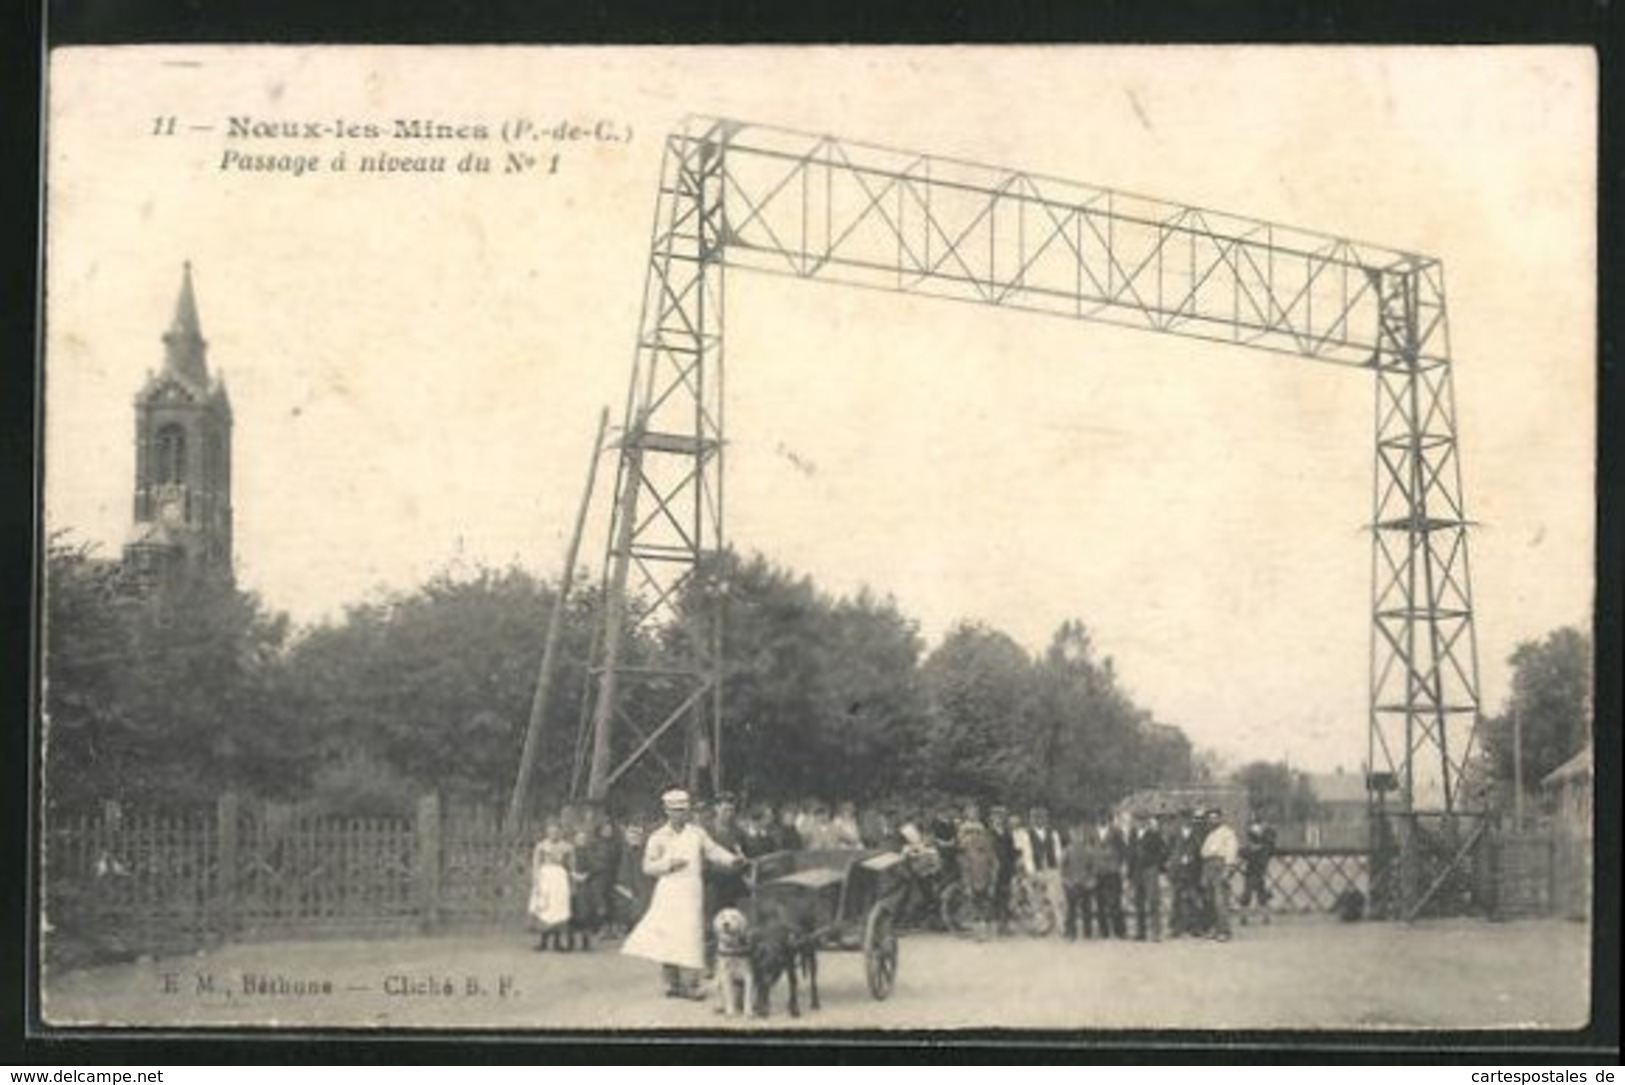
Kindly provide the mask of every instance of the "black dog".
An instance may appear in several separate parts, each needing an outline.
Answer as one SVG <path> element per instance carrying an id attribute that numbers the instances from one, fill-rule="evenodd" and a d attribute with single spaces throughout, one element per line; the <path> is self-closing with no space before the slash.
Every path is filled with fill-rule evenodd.
<path id="1" fill-rule="evenodd" d="M 1350 888 L 1344 891 L 1338 895 L 1331 909 L 1342 922 L 1359 922 L 1364 918 L 1366 910 L 1366 896 L 1358 890 Z"/>
<path id="2" fill-rule="evenodd" d="M 800 1015 L 799 988 L 801 978 L 807 982 L 810 1009 L 820 1009 L 817 981 L 816 902 L 804 894 L 785 889 L 768 892 L 764 886 L 753 902 L 751 921 L 751 953 L 755 993 L 754 1015 L 761 1017 L 768 1016 L 772 989 L 782 975 L 787 981 L 788 1011 L 793 1018 Z"/>

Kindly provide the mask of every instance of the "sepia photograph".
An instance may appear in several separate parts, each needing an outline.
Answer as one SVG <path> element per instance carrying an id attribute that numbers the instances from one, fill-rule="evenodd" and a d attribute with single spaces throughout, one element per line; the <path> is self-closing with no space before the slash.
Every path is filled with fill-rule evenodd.
<path id="1" fill-rule="evenodd" d="M 1244 1030 L 1556 1032 L 1592 1020 L 1598 61 L 1583 47 L 952 46 L 148 46 L 60 46 L 47 57 L 37 798 L 36 1007 L 45 1028 L 81 1031 L 428 1030 L 487 1034 Z"/>

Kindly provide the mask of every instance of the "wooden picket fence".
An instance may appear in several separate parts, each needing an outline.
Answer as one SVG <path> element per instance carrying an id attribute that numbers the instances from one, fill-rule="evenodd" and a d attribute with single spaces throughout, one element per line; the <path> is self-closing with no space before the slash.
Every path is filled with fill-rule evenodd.
<path id="1" fill-rule="evenodd" d="M 507 831 L 492 813 L 445 813 L 435 795 L 421 799 L 413 817 L 363 818 L 324 816 L 242 802 L 226 794 L 211 814 L 58 817 L 47 823 L 44 857 L 46 950 L 67 950 L 70 961 L 185 951 L 227 939 L 380 935 L 451 930 L 521 929 L 525 923 L 529 860 L 536 826 Z M 1474 872 L 1490 914 L 1506 917 L 1582 913 L 1589 895 L 1589 854 L 1545 833 L 1497 833 L 1488 840 Z M 1341 892 L 1352 889 L 1372 897 L 1372 865 L 1365 849 L 1282 848 L 1270 863 L 1271 911 L 1283 915 L 1328 913 Z"/>
<path id="2" fill-rule="evenodd" d="M 46 853 L 46 918 L 55 932 L 113 942 L 131 953 L 184 948 L 223 939 L 378 934 L 511 928 L 524 925 L 533 826 L 507 832 L 494 815 L 474 811 L 446 817 L 434 796 L 422 799 L 413 818 L 364 818 L 320 816 L 246 803 L 227 794 L 211 815 L 77 816 L 50 825 Z M 1369 892 L 1365 852 L 1353 849 L 1281 849 L 1270 865 L 1271 911 L 1284 914 L 1326 913 L 1345 888 Z"/>
<path id="3" fill-rule="evenodd" d="M 1593 844 L 1589 838 L 1577 836 L 1551 824 L 1534 824 L 1521 828 L 1510 828 L 1491 837 L 1482 860 L 1488 886 L 1486 901 L 1492 917 L 1509 920 L 1553 916 L 1586 921 L 1590 916 L 1592 881 Z"/>
<path id="4" fill-rule="evenodd" d="M 78 817 L 50 826 L 43 859 L 45 895 L 43 922 L 48 947 L 54 939 L 98 943 L 114 953 L 187 948 L 220 927 L 220 883 L 219 836 L 215 819 L 198 816 L 151 816 L 110 821 L 103 818 Z"/>
<path id="5" fill-rule="evenodd" d="M 58 818 L 47 826 L 44 861 L 46 939 L 80 943 L 94 957 L 178 951 L 224 939 L 377 934 L 522 925 L 528 893 L 528 868 L 534 825 L 509 833 L 493 816 L 444 816 L 437 797 L 422 799 L 413 818 L 356 818 L 313 815 L 243 803 L 228 794 L 211 815 L 87 815 Z"/>

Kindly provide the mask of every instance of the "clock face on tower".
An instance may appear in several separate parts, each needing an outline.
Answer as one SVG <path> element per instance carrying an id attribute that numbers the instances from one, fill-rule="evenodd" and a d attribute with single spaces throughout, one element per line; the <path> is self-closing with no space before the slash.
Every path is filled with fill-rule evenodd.
<path id="1" fill-rule="evenodd" d="M 159 511 L 160 519 L 167 524 L 178 524 L 182 518 L 182 513 L 179 501 L 175 499 L 165 500 L 160 506 Z"/>

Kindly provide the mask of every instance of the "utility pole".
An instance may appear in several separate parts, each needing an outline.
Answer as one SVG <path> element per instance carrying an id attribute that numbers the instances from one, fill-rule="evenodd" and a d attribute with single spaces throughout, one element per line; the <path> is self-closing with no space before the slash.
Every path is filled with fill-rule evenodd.
<path id="1" fill-rule="evenodd" d="M 1514 816 L 1515 826 L 1520 832 L 1524 824 L 1524 791 L 1521 717 L 1521 707 L 1515 695 L 1513 702 L 1513 757 L 1514 779 Z"/>
<path id="2" fill-rule="evenodd" d="M 616 704 L 616 689 L 626 607 L 625 598 L 642 475 L 644 427 L 640 420 L 622 437 L 623 461 L 622 469 L 623 481 L 616 520 L 616 534 L 612 541 L 612 562 L 607 595 L 603 602 L 605 618 L 603 645 L 605 652 L 599 695 L 594 707 L 587 800 L 600 803 L 607 798 L 610 781 L 612 746 L 611 732 Z"/>
<path id="3" fill-rule="evenodd" d="M 568 547 L 559 589 L 550 617 L 537 682 L 530 709 L 526 734 L 507 813 L 507 824 L 510 830 L 517 829 L 522 820 L 528 801 L 530 786 L 540 748 L 540 741 L 552 675 L 556 667 L 557 647 L 567 607 L 586 517 L 589 511 L 598 463 L 601 457 L 608 420 L 608 408 L 601 413 L 585 487 Z"/>

